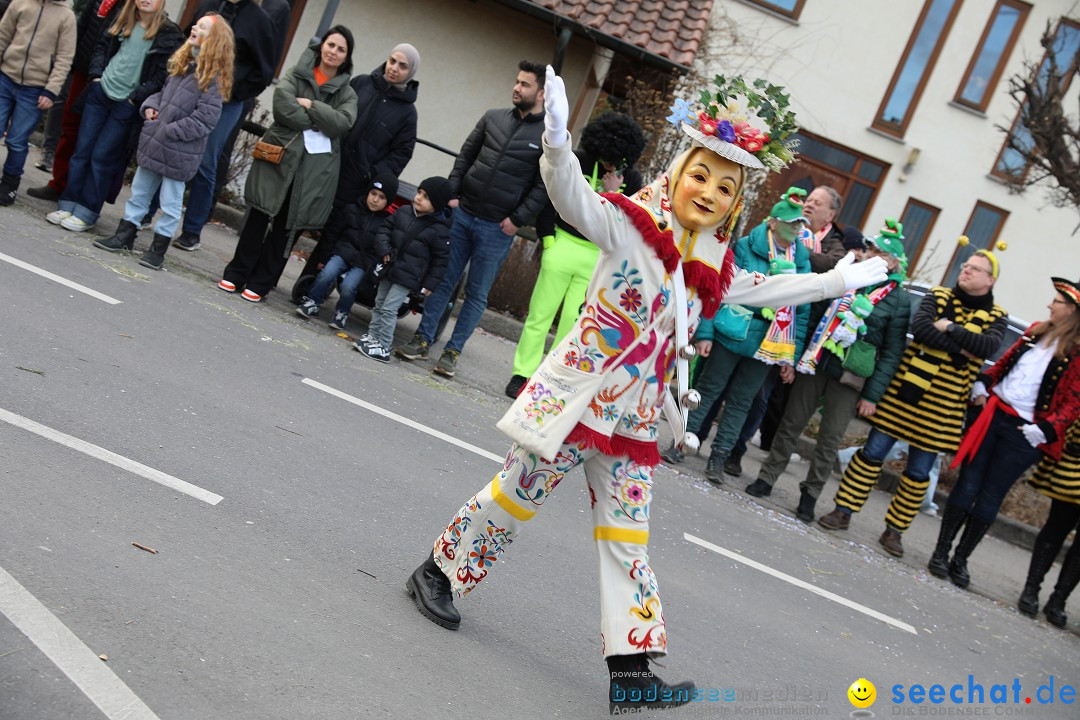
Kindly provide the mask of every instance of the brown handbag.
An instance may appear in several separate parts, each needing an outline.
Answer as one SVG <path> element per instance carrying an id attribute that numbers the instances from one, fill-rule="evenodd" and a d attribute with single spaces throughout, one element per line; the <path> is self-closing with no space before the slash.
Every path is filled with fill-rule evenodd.
<path id="1" fill-rule="evenodd" d="M 276 145 L 260 140 L 258 140 L 252 152 L 253 158 L 277 165 L 281 163 L 286 149 L 296 138 L 300 134 L 298 133 L 284 146 Z"/>

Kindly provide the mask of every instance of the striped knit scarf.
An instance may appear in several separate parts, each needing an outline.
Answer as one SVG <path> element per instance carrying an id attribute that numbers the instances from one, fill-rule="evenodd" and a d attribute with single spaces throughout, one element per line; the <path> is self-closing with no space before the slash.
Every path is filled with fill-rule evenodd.
<path id="1" fill-rule="evenodd" d="M 795 339 L 795 306 L 784 306 L 775 309 L 775 314 L 763 340 L 753 357 L 767 364 L 779 364 L 794 365 L 796 344 Z M 770 263 L 780 254 L 794 266 L 796 244 L 792 242 L 785 250 L 778 250 L 773 239 L 772 233 L 768 230 L 769 254 Z M 795 273 L 794 268 L 785 272 Z"/>
<path id="2" fill-rule="evenodd" d="M 800 372 L 813 375 L 821 362 L 825 348 L 825 343 L 831 336 L 834 330 L 841 324 L 840 313 L 850 308 L 855 296 L 855 291 L 850 291 L 833 301 L 825 312 L 796 368 Z M 897 281 L 891 281 L 868 293 L 868 297 L 875 306 L 897 286 Z"/>

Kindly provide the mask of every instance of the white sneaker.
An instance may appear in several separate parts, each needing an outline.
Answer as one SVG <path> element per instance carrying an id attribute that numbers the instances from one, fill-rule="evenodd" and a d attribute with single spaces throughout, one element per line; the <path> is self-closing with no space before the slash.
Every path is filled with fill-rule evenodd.
<path id="1" fill-rule="evenodd" d="M 48 222 L 55 225 L 60 225 L 64 219 L 72 217 L 72 213 L 67 211 L 58 210 L 49 213 L 44 217 Z"/>
<path id="2" fill-rule="evenodd" d="M 96 223 L 87 223 L 78 218 L 70 214 L 60 222 L 60 226 L 68 230 L 75 232 L 83 232 L 94 228 Z"/>

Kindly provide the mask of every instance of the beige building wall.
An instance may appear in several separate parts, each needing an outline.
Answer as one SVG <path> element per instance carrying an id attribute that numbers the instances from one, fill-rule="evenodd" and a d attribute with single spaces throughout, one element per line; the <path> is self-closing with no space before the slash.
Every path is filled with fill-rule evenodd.
<path id="1" fill-rule="evenodd" d="M 1021 70 L 1024 59 L 1042 59 L 1040 37 L 1046 25 L 1074 9 L 1074 0 L 1038 0 L 1032 8 L 985 115 L 951 104 L 993 8 L 994 2 L 963 2 L 902 141 L 869 129 L 924 4 L 921 0 L 898 3 L 858 0 L 807 0 L 798 22 L 770 14 L 743 0 L 717 0 L 707 51 L 697 69 L 710 78 L 714 72 L 765 77 L 788 88 L 802 128 L 891 164 L 863 230 L 873 232 L 885 216 L 900 216 L 910 196 L 942 208 L 916 271 L 919 277 L 938 284 L 978 199 L 1010 212 L 999 237 L 1009 248 L 1000 254 L 1002 272 L 995 298 L 1014 315 L 1029 321 L 1045 318 L 1052 289 L 1047 278 L 1052 274 L 1080 278 L 1080 240 L 1071 234 L 1080 219 L 1074 210 L 1049 207 L 1045 192 L 1037 187 L 1017 196 L 989 174 L 1006 136 L 994 126 L 1010 126 L 1017 110 L 1005 92 L 1007 79 Z M 921 152 L 905 182 L 898 177 L 914 148 Z M 737 27 L 741 40 L 733 49 L 728 28 Z"/>
<path id="2" fill-rule="evenodd" d="M 351 28 L 358 44 L 354 52 L 354 73 L 369 73 L 384 61 L 395 44 L 408 41 L 418 49 L 422 61 L 416 79 L 420 83 L 417 104 L 419 137 L 457 151 L 484 111 L 491 108 L 509 107 L 519 60 L 526 59 L 547 64 L 553 60 L 555 39 L 554 28 L 489 0 L 417 0 L 398 4 L 363 0 L 341 0 L 334 22 Z M 432 175 L 449 175 L 454 158 L 418 143 L 412 160 L 403 172 L 402 179 L 415 184 Z M 286 58 L 286 68 L 294 64 L 319 25 L 325 0 L 309 0 Z M 563 70 L 569 88 L 576 88 L 583 84 L 593 45 L 575 37 L 567 52 Z M 266 106 L 270 100 L 268 92 L 259 102 Z"/>

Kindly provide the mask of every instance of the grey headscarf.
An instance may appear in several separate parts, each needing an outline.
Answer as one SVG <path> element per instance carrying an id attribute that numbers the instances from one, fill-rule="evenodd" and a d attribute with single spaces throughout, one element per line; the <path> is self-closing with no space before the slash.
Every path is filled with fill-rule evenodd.
<path id="1" fill-rule="evenodd" d="M 406 43 L 402 43 L 395 46 L 391 51 L 390 55 L 400 52 L 405 56 L 409 64 L 409 73 L 404 82 L 400 84 L 402 88 L 415 77 L 419 67 L 420 57 L 416 48 L 410 44 Z"/>

